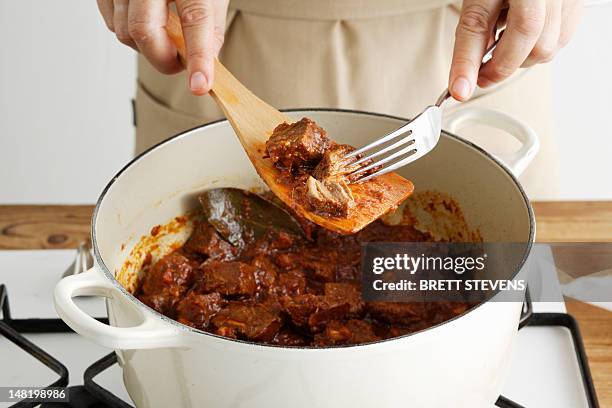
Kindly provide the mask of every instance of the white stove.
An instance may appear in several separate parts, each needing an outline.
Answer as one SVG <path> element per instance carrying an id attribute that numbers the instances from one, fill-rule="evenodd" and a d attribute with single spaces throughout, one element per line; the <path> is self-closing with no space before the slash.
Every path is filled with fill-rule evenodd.
<path id="1" fill-rule="evenodd" d="M 565 324 L 571 319 L 553 314 L 565 313 L 566 309 L 559 289 L 558 302 L 534 303 L 533 310 L 536 314 L 531 324 L 520 330 L 508 378 L 503 392 L 503 396 L 527 408 L 534 407 L 577 408 L 595 406 L 589 399 L 571 330 L 558 324 L 565 318 Z M 74 260 L 75 250 L 20 251 L 0 251 L 0 283 L 7 287 L 12 319 L 28 319 L 32 318 L 57 319 L 52 300 L 52 290 L 68 265 Z M 84 381 L 84 371 L 93 363 L 111 352 L 73 333 L 34 333 L 23 335 L 66 366 L 69 372 L 69 386 L 83 385 Z M 44 387 L 57 380 L 58 375 L 5 338 L 0 336 L 0 387 Z M 95 377 L 95 382 L 115 395 L 132 405 L 122 381 L 120 367 L 114 364 Z M 80 306 L 94 316 L 104 317 L 106 313 L 102 299 L 78 299 Z M 515 407 L 500 401 L 497 406 Z M 12 404 L 0 403 L 1 408 Z M 586 383 L 590 384 L 590 376 Z"/>

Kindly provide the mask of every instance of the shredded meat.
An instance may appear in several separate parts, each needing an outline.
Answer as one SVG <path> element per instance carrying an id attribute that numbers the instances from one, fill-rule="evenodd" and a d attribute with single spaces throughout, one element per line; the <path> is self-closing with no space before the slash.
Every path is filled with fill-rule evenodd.
<path id="1" fill-rule="evenodd" d="M 352 146 L 344 144 L 335 144 L 325 151 L 323 157 L 312 173 L 315 178 L 319 180 L 325 180 L 331 178 L 342 178 L 357 170 L 362 166 L 353 164 L 357 161 L 357 156 L 345 159 L 344 157 L 356 149 Z"/>
<path id="2" fill-rule="evenodd" d="M 349 210 L 354 206 L 354 198 L 345 180 L 341 179 L 337 180 L 333 179 L 321 181 L 309 176 L 306 187 L 308 202 L 312 208 L 316 208 L 320 212 L 341 217 L 347 217 Z"/>

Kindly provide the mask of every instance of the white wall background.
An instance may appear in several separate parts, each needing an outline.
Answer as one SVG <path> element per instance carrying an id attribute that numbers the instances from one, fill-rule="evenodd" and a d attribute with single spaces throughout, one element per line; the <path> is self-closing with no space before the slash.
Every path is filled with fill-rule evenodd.
<path id="1" fill-rule="evenodd" d="M 93 1 L 65 0 L 26 0 L 12 1 L 2 0 L 0 4 L 0 94 L 0 203 L 93 203 L 108 180 L 131 156 L 133 149 L 133 133 L 130 102 L 134 93 L 135 77 L 135 60 L 133 52 L 118 43 L 104 26 Z M 562 171 L 562 190 L 560 195 L 548 199 L 612 199 L 612 79 L 612 6 L 588 9 L 582 24 L 573 41 L 554 61 L 555 116 Z"/>
<path id="2" fill-rule="evenodd" d="M 131 99 L 135 89 L 135 63 L 134 52 L 116 42 L 102 22 L 94 0 L 22 0 L 16 1 L 0 0 L 0 34 L 2 39 L 0 62 L 0 203 L 93 203 L 108 180 L 131 156 L 134 144 L 131 111 Z"/>

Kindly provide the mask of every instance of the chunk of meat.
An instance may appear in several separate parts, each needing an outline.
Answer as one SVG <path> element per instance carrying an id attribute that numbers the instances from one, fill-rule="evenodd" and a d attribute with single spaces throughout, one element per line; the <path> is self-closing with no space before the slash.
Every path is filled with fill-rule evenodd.
<path id="1" fill-rule="evenodd" d="M 247 304 L 240 302 L 231 302 L 223 309 L 212 318 L 212 324 L 217 328 L 216 333 L 224 336 L 234 338 L 245 338 L 250 340 L 263 341 L 269 342 L 273 339 L 279 330 L 282 322 L 280 316 L 276 314 L 259 304 Z"/>
<path id="2" fill-rule="evenodd" d="M 310 316 L 316 311 L 319 304 L 319 297 L 312 294 L 302 294 L 292 297 L 284 297 L 281 299 L 281 303 L 284 310 L 290 318 L 294 325 L 301 327 L 307 327 Z"/>
<path id="3" fill-rule="evenodd" d="M 276 315 L 281 315 L 283 312 L 283 308 L 280 301 L 280 297 L 274 293 L 268 293 L 265 295 L 258 299 L 259 303 L 260 304 L 269 311 Z"/>
<path id="4" fill-rule="evenodd" d="M 361 279 L 361 271 L 359 267 L 354 265 L 341 265 L 338 269 L 336 274 L 338 280 L 343 281 L 352 281 Z"/>
<path id="5" fill-rule="evenodd" d="M 285 269 L 291 269 L 296 267 L 300 265 L 300 253 L 283 252 L 281 253 L 277 253 L 274 257 L 274 261 L 280 268 Z"/>
<path id="6" fill-rule="evenodd" d="M 349 307 L 349 313 L 351 317 L 360 317 L 363 313 L 365 309 L 365 304 L 362 298 L 360 288 L 355 284 L 347 282 L 333 282 L 331 283 L 326 283 L 324 287 L 325 295 L 327 298 L 348 303 Z"/>
<path id="7" fill-rule="evenodd" d="M 281 252 L 274 255 L 273 258 L 276 265 L 285 270 L 293 270 L 300 269 L 308 272 L 310 278 L 324 282 L 336 280 L 336 272 L 338 264 L 338 250 L 331 245 L 328 246 L 301 246 L 297 252 Z M 359 245 L 356 250 L 360 250 Z"/>
<path id="8" fill-rule="evenodd" d="M 336 281 L 337 259 L 338 255 L 336 251 L 332 249 L 326 249 L 307 247 L 300 252 L 299 265 L 305 270 L 309 272 L 309 277 L 320 282 Z"/>
<path id="9" fill-rule="evenodd" d="M 348 185 L 353 178 L 351 173 L 371 163 L 371 161 L 355 164 L 360 156 L 345 158 L 346 155 L 355 150 L 352 146 L 348 145 L 334 143 L 324 154 L 322 158 L 306 182 L 306 195 L 307 201 L 313 211 L 326 215 L 338 217 L 347 217 L 351 209 L 356 204 L 351 190 Z M 376 169 L 372 169 L 363 174 L 369 174 Z"/>
<path id="10" fill-rule="evenodd" d="M 257 256 L 251 263 L 252 266 L 256 268 L 255 275 L 255 279 L 258 293 L 262 291 L 269 292 L 274 291 L 278 277 L 278 272 L 276 267 L 268 257 L 262 254 Z"/>
<path id="11" fill-rule="evenodd" d="M 297 333 L 287 330 L 282 330 L 273 338 L 272 344 L 284 346 L 300 347 L 305 346 L 309 344 L 309 339 Z"/>
<path id="12" fill-rule="evenodd" d="M 257 269 L 249 264 L 236 261 L 227 262 L 217 261 L 205 262 L 201 267 L 202 273 L 200 280 L 197 284 L 197 291 L 203 293 L 218 292 L 224 296 L 244 296 L 249 297 L 254 295 L 257 289 L 256 276 Z"/>
<path id="13" fill-rule="evenodd" d="M 150 294 L 141 294 L 137 297 L 145 304 L 158 312 L 173 318 L 175 314 L 173 308 L 174 305 L 180 298 L 171 295 L 168 291 L 164 290 L 163 292 Z"/>
<path id="14" fill-rule="evenodd" d="M 205 220 L 195 222 L 193 232 L 182 248 L 185 253 L 199 256 L 205 259 L 209 258 L 212 259 L 226 260 L 233 259 L 237 255 L 238 249 L 221 237 L 213 226 Z"/>
<path id="15" fill-rule="evenodd" d="M 305 275 L 303 271 L 297 270 L 290 270 L 290 271 L 279 274 L 278 278 L 278 294 L 286 296 L 294 296 L 302 294 L 306 292 L 307 286 L 307 280 Z"/>
<path id="16" fill-rule="evenodd" d="M 360 164 L 355 165 L 354 163 L 358 160 L 357 156 L 345 159 L 344 157 L 351 152 L 355 150 L 355 148 L 349 145 L 343 144 L 335 144 L 325 151 L 321 160 L 315 168 L 312 174 L 317 180 L 324 180 L 330 178 L 342 178 L 352 172 L 360 168 Z"/>
<path id="17" fill-rule="evenodd" d="M 163 314 L 170 313 L 175 305 L 187 291 L 194 280 L 194 271 L 197 267 L 197 264 L 179 252 L 175 251 L 163 257 L 155 263 L 144 277 L 140 288 L 142 293 L 141 300 L 146 304 Z"/>
<path id="18" fill-rule="evenodd" d="M 467 311 L 470 305 L 469 303 L 459 302 L 442 301 L 438 301 L 435 305 L 430 303 L 431 315 L 431 323 L 438 324 L 443 322 L 449 319 L 449 316 L 457 316 Z"/>
<path id="19" fill-rule="evenodd" d="M 304 273 L 298 270 L 293 270 L 286 272 L 279 274 L 279 284 L 278 288 L 281 295 L 296 296 L 305 293 L 307 284 L 306 279 Z"/>
<path id="20" fill-rule="evenodd" d="M 358 239 L 362 242 L 433 242 L 428 234 L 417 230 L 412 225 L 395 225 L 391 226 L 387 225 L 380 220 L 376 220 L 358 233 Z M 389 234 L 390 227 L 392 228 L 393 234 Z"/>
<path id="21" fill-rule="evenodd" d="M 350 305 L 345 300 L 331 298 L 326 296 L 320 296 L 317 309 L 310 316 L 308 320 L 308 324 L 312 332 L 317 332 L 321 330 L 330 322 L 334 320 L 340 320 L 345 318 L 349 315 Z"/>
<path id="22" fill-rule="evenodd" d="M 392 338 L 401 336 L 416 332 L 431 327 L 432 323 L 426 320 L 419 320 L 404 326 L 398 325 L 393 325 L 388 329 L 385 338 Z"/>
<path id="23" fill-rule="evenodd" d="M 410 303 L 406 302 L 369 302 L 367 307 L 372 317 L 384 322 L 392 324 L 409 325 L 419 321 L 428 319 L 430 314 L 428 308 L 427 303 L 421 302 Z"/>
<path id="24" fill-rule="evenodd" d="M 310 331 L 315 332 L 322 330 L 329 321 L 342 319 L 348 315 L 350 310 L 349 304 L 345 301 L 329 297 L 310 294 L 303 294 L 292 298 L 286 297 L 282 299 L 282 304 L 285 311 L 289 316 L 294 325 L 301 327 L 307 327 Z"/>
<path id="25" fill-rule="evenodd" d="M 361 320 L 350 320 L 345 323 L 338 321 L 333 321 L 328 324 L 323 332 L 315 335 L 314 344 L 318 346 L 325 346 L 345 344 L 357 344 L 377 341 L 381 339 L 375 332 L 373 326 L 368 322 Z"/>
<path id="26" fill-rule="evenodd" d="M 211 318 L 222 309 L 226 302 L 219 293 L 201 294 L 191 291 L 178 303 L 176 308 L 177 312 L 176 315 L 179 322 L 198 329 L 204 329 L 208 327 Z"/>
<path id="27" fill-rule="evenodd" d="M 268 271 L 276 275 L 278 271 L 278 268 L 271 258 L 268 254 L 263 253 L 255 256 L 251 261 L 251 265 L 260 270 Z"/>
<path id="28" fill-rule="evenodd" d="M 307 178 L 306 187 L 306 196 L 310 209 L 318 213 L 338 217 L 346 217 L 355 203 L 352 193 L 344 179 L 340 178 L 332 178 L 321 180 L 316 179 L 311 176 Z"/>
<path id="29" fill-rule="evenodd" d="M 301 120 L 292 124 L 283 123 L 277 126 L 266 143 L 266 150 L 269 157 L 276 166 L 287 169 L 306 167 L 314 167 L 321 159 L 330 142 L 326 135 L 326 132 L 313 121 L 307 118 L 302 118 Z"/>
<path id="30" fill-rule="evenodd" d="M 154 293 L 158 293 L 162 290 L 171 287 L 180 287 L 184 288 L 190 285 L 193 280 L 193 271 L 196 266 L 196 264 L 181 253 L 175 251 L 168 254 L 157 261 L 144 277 L 142 288 L 143 293 L 147 294 Z"/>

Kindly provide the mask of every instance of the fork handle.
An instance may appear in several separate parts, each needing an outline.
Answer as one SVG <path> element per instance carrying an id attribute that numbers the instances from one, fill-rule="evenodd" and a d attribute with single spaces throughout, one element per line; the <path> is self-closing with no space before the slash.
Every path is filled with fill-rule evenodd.
<path id="1" fill-rule="evenodd" d="M 502 27 L 497 33 L 496 38 L 493 43 L 486 51 L 482 59 L 482 63 L 481 68 L 485 64 L 491 59 L 493 52 L 497 45 L 502 35 L 505 30 L 505 27 Z M 446 88 L 436 101 L 435 106 L 440 107 L 445 101 L 451 97 L 451 95 L 448 88 Z"/>

